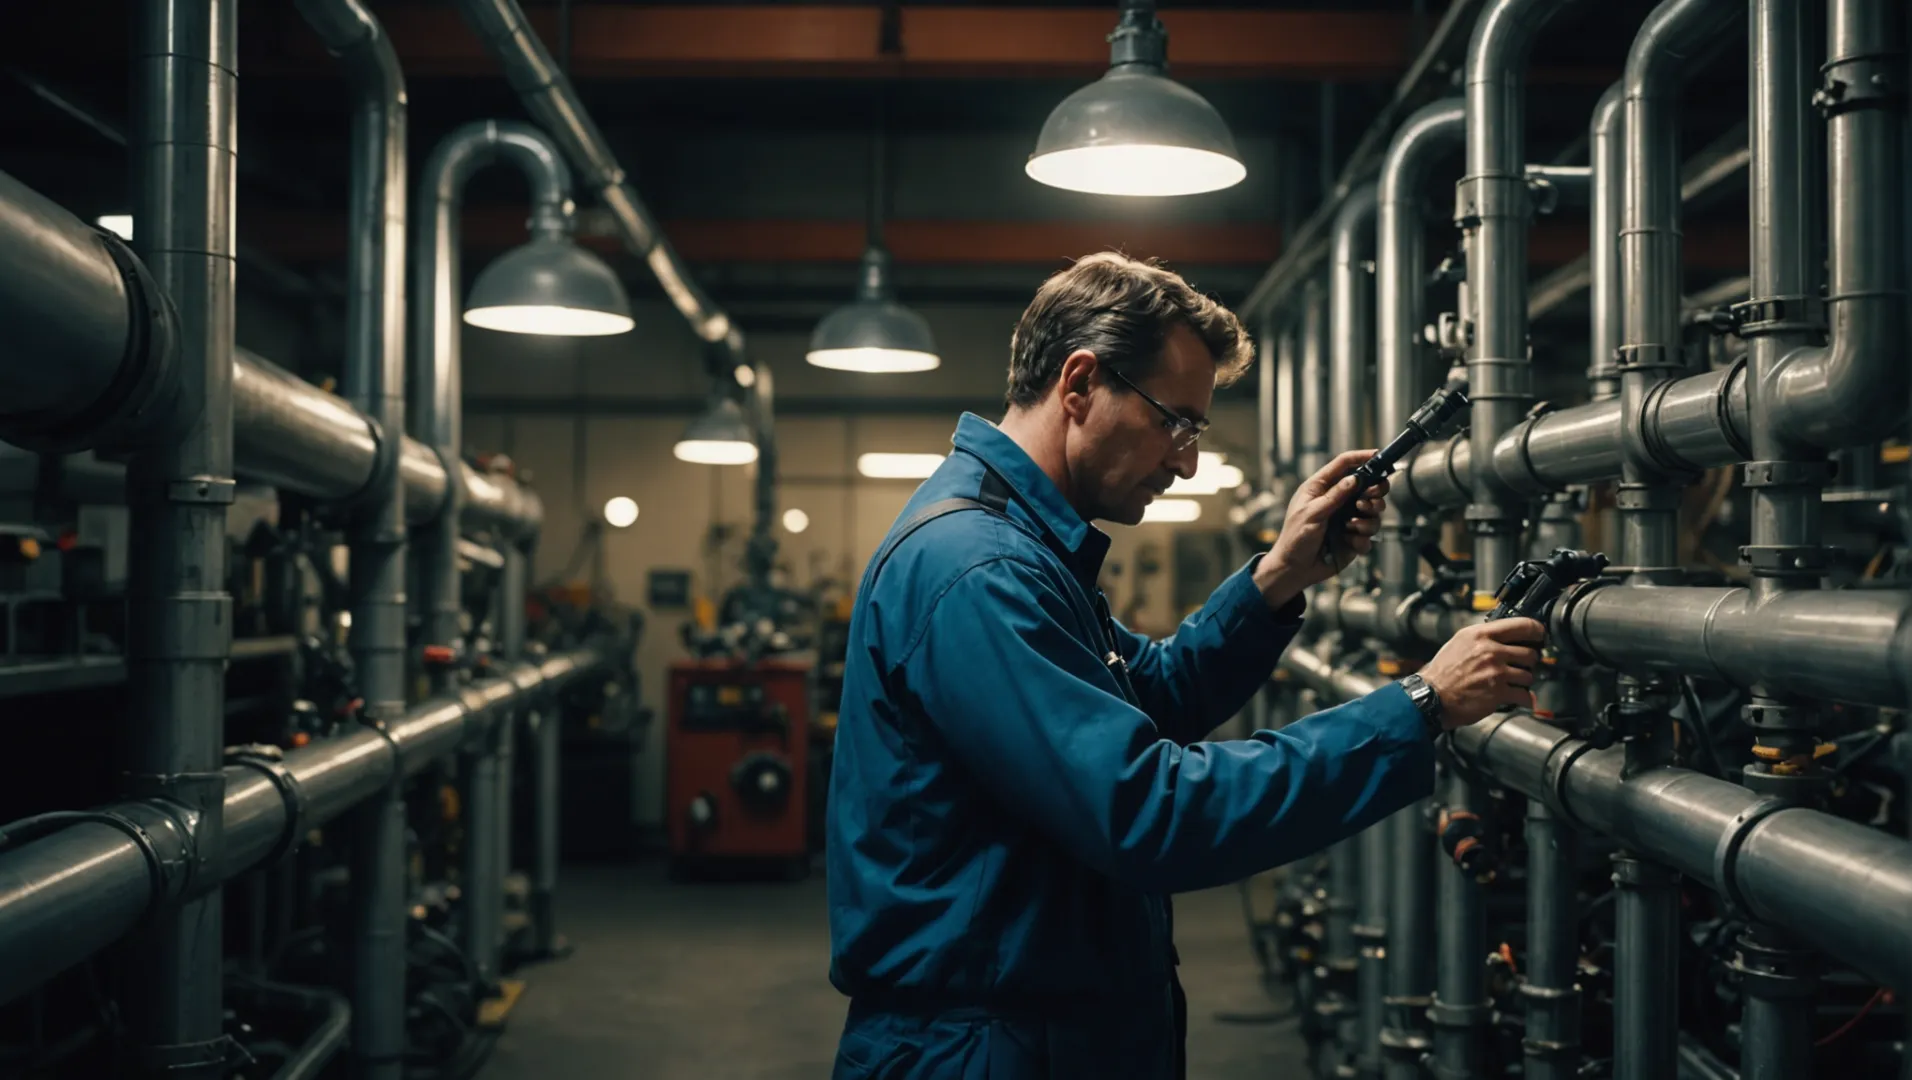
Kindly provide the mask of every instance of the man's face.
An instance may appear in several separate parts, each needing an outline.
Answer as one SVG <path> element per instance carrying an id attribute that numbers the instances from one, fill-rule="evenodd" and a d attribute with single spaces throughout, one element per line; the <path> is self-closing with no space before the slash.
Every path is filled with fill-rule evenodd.
<path id="1" fill-rule="evenodd" d="M 1177 448 L 1166 416 L 1142 396 L 1099 371 L 1090 381 L 1088 399 L 1069 435 L 1070 473 L 1078 506 L 1091 520 L 1102 519 L 1130 525 L 1139 523 L 1147 506 L 1179 477 L 1192 477 L 1199 459 L 1195 445 Z M 1161 360 L 1144 375 L 1133 377 L 1137 387 L 1172 413 L 1199 422 L 1206 419 L 1212 400 L 1216 371 L 1215 360 L 1196 332 L 1179 324 L 1169 333 Z"/>

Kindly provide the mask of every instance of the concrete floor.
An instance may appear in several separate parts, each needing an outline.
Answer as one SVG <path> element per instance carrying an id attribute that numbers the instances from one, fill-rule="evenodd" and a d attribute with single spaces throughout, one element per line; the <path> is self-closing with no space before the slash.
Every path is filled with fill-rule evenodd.
<path id="1" fill-rule="evenodd" d="M 522 971 L 528 987 L 480 1080 L 817 1080 L 828 1076 L 847 1002 L 827 982 L 828 942 L 822 874 L 798 884 L 675 884 L 655 865 L 569 869 L 560 886 L 560 926 L 577 951 L 568 959 Z M 1306 1077 L 1302 1044 L 1292 1022 L 1264 1025 L 1219 1023 L 1216 1012 L 1266 1013 L 1273 1005 L 1260 990 L 1233 888 L 1177 897 L 1178 944 L 1191 1005 L 1191 1080 L 1265 1080 Z"/>

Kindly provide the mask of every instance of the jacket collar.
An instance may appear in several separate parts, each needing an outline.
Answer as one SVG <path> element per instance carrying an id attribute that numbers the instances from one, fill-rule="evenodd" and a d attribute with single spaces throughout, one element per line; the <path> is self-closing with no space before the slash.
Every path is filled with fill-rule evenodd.
<path id="1" fill-rule="evenodd" d="M 1017 498 L 1061 550 L 1067 553 L 1086 586 L 1093 590 L 1110 543 L 1108 536 L 1084 521 L 1051 480 L 1015 441 L 989 421 L 973 413 L 964 413 L 951 440 L 955 448 L 974 455 L 1011 487 Z"/>

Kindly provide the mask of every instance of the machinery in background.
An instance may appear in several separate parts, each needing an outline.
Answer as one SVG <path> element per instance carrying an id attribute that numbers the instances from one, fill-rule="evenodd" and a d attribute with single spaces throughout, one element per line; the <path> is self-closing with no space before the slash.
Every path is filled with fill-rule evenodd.
<path id="1" fill-rule="evenodd" d="M 809 763 L 814 663 L 805 656 L 754 661 L 731 659 L 684 660 L 671 665 L 668 694 L 666 817 L 673 870 L 682 873 L 771 868 L 795 879 L 809 873 Z"/>

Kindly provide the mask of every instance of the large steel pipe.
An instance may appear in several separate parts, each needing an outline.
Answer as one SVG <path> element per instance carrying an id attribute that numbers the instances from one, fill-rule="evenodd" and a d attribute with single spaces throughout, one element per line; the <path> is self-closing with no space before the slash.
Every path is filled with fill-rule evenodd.
<path id="1" fill-rule="evenodd" d="M 1742 904 L 1751 918 L 1790 930 L 1801 939 L 1901 991 L 1912 985 L 1912 883 L 1912 844 L 1890 834 L 1809 809 L 1788 809 L 1741 786 L 1678 768 L 1628 769 L 1623 750 L 1595 751 L 1584 741 L 1524 714 L 1502 714 L 1455 734 L 1454 747 L 1491 778 L 1551 806 L 1580 827 L 1604 834 Z"/>
<path id="2" fill-rule="evenodd" d="M 1329 461 L 1329 420 L 1330 380 L 1327 326 L 1329 320 L 1328 291 L 1323 280 L 1319 276 L 1308 283 L 1303 292 L 1298 373 L 1298 403 L 1300 433 L 1297 457 L 1297 477 L 1305 480 Z"/>
<path id="3" fill-rule="evenodd" d="M 1593 187 L 1590 216 L 1589 259 L 1591 294 L 1589 379 L 1592 401 L 1602 402 L 1619 397 L 1619 374 L 1616 366 L 1617 350 L 1623 340 L 1622 314 L 1619 306 L 1621 283 L 1618 244 L 1620 225 L 1620 194 L 1625 178 L 1622 148 L 1623 84 L 1615 83 L 1599 98 L 1589 124 L 1589 148 Z"/>
<path id="4" fill-rule="evenodd" d="M 0 365 L 0 437 L 35 448 L 73 450 L 95 445 L 121 425 L 136 428 L 168 412 L 176 388 L 172 376 L 178 322 L 169 296 L 125 243 L 95 228 L 11 177 L 0 172 L 0 250 L 8 254 L 0 269 L 0 324 L 9 328 L 6 362 Z"/>
<path id="5" fill-rule="evenodd" d="M 310 745 L 275 761 L 245 758 L 223 770 L 225 843 L 200 884 L 210 886 L 240 875 L 393 784 L 399 769 L 409 777 L 468 738 L 501 723 L 508 712 L 551 697 L 575 680 L 607 668 L 613 658 L 592 647 L 555 655 L 536 663 L 520 665 L 457 696 L 431 699 L 409 710 L 383 734 L 365 729 Z M 106 806 L 85 821 L 32 841 L 11 846 L 0 857 L 0 957 L 0 1003 L 12 1000 L 53 975 L 118 940 L 157 908 L 163 912 L 182 897 L 184 881 L 180 868 L 194 858 L 188 832 L 161 801 Z"/>
<path id="6" fill-rule="evenodd" d="M 1745 588 L 1603 588 L 1583 589 L 1555 609 L 1555 638 L 1597 663 L 1617 669 L 1703 676 L 1818 699 L 1901 708 L 1912 702 L 1912 592 L 1879 590 L 1807 591 L 1788 593 L 1758 605 Z"/>

